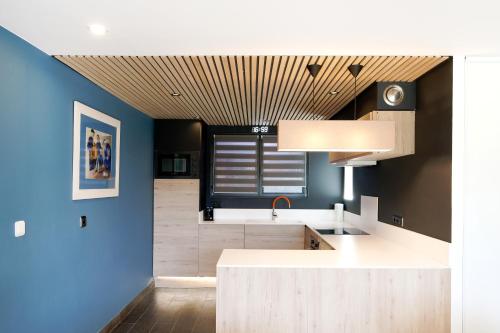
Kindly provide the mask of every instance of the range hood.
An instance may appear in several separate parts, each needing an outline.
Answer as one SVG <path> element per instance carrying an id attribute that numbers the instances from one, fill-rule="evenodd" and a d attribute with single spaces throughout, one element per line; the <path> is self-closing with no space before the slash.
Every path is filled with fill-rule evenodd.
<path id="1" fill-rule="evenodd" d="M 280 120 L 278 126 L 278 151 L 342 152 L 385 152 L 393 150 L 395 146 L 395 121 L 349 120 Z"/>

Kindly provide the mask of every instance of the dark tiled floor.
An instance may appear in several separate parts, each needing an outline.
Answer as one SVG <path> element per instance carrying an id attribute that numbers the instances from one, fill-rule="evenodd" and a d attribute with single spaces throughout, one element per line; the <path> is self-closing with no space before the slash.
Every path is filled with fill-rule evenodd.
<path id="1" fill-rule="evenodd" d="M 141 303 L 137 305 L 125 319 L 112 333 L 136 333 L 143 332 L 182 333 L 186 332 L 193 333 L 208 333 L 215 332 L 215 288 L 182 289 L 156 288 L 153 292 L 146 297 Z"/>

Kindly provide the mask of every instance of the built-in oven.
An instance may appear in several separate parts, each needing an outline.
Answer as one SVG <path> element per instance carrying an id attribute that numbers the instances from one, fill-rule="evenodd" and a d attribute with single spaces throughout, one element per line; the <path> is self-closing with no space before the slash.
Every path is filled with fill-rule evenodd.
<path id="1" fill-rule="evenodd" d="M 157 152 L 156 157 L 155 178 L 198 178 L 199 174 L 199 152 L 188 152 L 166 153 Z"/>

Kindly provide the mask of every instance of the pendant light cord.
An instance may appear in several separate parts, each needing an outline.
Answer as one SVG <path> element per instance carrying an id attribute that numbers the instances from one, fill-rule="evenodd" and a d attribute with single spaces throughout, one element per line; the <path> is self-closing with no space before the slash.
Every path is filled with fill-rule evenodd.
<path id="1" fill-rule="evenodd" d="M 357 79 L 355 76 L 354 89 L 354 96 L 355 94 L 354 103 L 354 120 L 357 120 Z"/>
<path id="2" fill-rule="evenodd" d="M 312 104 L 312 112 L 314 115 L 316 111 L 315 100 L 315 79 L 321 68 L 321 65 L 317 64 L 309 64 L 308 66 L 307 64 L 307 69 L 312 77 L 313 78 L 312 87 L 313 91 L 312 92 L 312 99 L 313 97 Z"/>
<path id="3" fill-rule="evenodd" d="M 313 97 L 313 114 L 315 114 L 315 79 L 313 76 L 313 95 L 312 93 Z"/>
<path id="4" fill-rule="evenodd" d="M 357 78 L 359 74 L 363 68 L 363 65 L 359 64 L 351 64 L 348 68 L 349 71 L 354 78 L 354 113 L 353 111 L 354 120 L 357 120 Z"/>

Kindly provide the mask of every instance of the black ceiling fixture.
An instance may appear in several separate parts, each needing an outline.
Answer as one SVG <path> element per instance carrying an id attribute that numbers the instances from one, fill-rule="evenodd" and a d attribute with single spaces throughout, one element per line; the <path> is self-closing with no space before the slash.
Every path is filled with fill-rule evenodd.
<path id="1" fill-rule="evenodd" d="M 364 66 L 360 64 L 351 64 L 348 68 L 349 71 L 354 78 L 354 120 L 358 119 L 357 118 L 357 77 L 363 68 Z"/>
<path id="2" fill-rule="evenodd" d="M 315 78 L 319 72 L 322 66 L 318 64 L 310 64 L 306 66 L 310 74 L 313 78 Z"/>
<path id="3" fill-rule="evenodd" d="M 309 64 L 308 66 L 307 64 L 307 69 L 312 77 L 313 79 L 313 89 L 312 93 L 313 101 L 313 113 L 315 113 L 315 79 L 320 70 L 322 66 L 318 64 Z"/>

